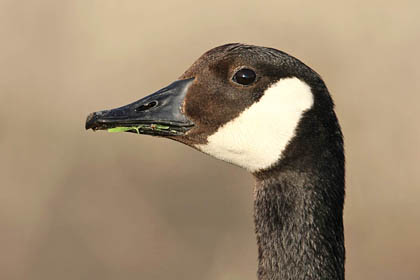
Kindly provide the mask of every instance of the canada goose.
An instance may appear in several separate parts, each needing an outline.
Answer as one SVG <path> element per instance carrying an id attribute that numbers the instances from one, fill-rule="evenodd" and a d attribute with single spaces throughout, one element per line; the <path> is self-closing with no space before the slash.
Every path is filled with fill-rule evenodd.
<path id="1" fill-rule="evenodd" d="M 258 247 L 258 280 L 277 279 L 344 279 L 344 269 L 345 255 L 343 225 L 344 183 L 344 154 L 342 133 L 334 111 L 334 105 L 327 88 L 319 75 L 299 60 L 283 52 L 270 48 L 239 44 L 228 44 L 211 49 L 203 55 L 175 82 L 153 94 L 131 104 L 115 109 L 97 112 L 89 115 L 86 122 L 86 129 L 124 131 L 160 136 L 178 141 L 217 158 L 247 169 L 256 178 L 254 208 L 255 229 Z"/>

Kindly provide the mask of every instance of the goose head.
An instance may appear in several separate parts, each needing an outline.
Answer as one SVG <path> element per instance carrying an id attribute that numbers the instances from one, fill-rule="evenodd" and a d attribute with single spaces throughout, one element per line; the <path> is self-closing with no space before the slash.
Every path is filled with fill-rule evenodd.
<path id="1" fill-rule="evenodd" d="M 86 129 L 101 130 L 120 130 L 169 138 L 185 144 L 212 156 L 246 169 L 254 174 L 262 174 L 277 167 L 284 158 L 305 158 L 312 146 L 318 143 L 309 140 L 326 132 L 331 126 L 336 129 L 328 132 L 335 134 L 337 127 L 332 101 L 324 84 L 319 75 L 299 60 L 281 51 L 270 48 L 239 44 L 227 44 L 210 50 L 205 53 L 172 84 L 131 104 L 114 109 L 96 112 L 89 115 L 86 122 Z M 295 140 L 304 143 L 295 148 L 291 145 Z"/>

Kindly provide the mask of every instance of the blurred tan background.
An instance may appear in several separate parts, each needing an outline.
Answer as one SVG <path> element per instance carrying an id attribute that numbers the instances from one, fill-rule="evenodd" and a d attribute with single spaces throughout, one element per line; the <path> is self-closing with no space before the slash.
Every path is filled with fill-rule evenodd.
<path id="1" fill-rule="evenodd" d="M 420 128 L 420 54 L 420 5 L 418 1 L 263 1 L 202 1 L 42 0 L 34 1 L 0 0 L 0 183 L 0 279 L 223 279 L 256 279 L 256 251 L 252 215 L 252 177 L 242 170 L 204 155 L 175 142 L 144 136 L 85 131 L 84 124 L 87 113 L 126 104 L 171 83 L 207 49 L 229 42 L 240 42 L 275 47 L 300 58 L 323 76 L 337 104 L 337 110 L 345 135 L 347 154 L 347 193 L 345 216 L 348 279 L 420 279 Z"/>

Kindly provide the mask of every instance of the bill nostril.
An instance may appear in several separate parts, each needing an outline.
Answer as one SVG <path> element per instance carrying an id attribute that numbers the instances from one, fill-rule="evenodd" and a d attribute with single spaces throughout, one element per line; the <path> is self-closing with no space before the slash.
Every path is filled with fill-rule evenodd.
<path id="1" fill-rule="evenodd" d="M 136 112 L 145 111 L 150 109 L 158 105 L 158 102 L 156 101 L 151 101 L 151 102 L 144 104 L 143 104 L 139 106 L 135 109 Z"/>

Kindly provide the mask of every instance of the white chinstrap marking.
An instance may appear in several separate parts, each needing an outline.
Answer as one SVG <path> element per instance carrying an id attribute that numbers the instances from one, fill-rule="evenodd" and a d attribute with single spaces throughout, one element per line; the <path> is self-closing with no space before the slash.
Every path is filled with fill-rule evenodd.
<path id="1" fill-rule="evenodd" d="M 295 77 L 280 80 L 265 91 L 259 101 L 245 110 L 237 117 L 218 129 L 215 133 L 209 136 L 207 144 L 197 145 L 198 149 L 217 158 L 234 164 L 244 168 L 252 172 L 265 169 L 271 166 L 279 160 L 288 144 L 294 137 L 295 131 L 304 112 L 311 108 L 313 104 L 313 95 L 309 86 L 304 82 Z"/>

